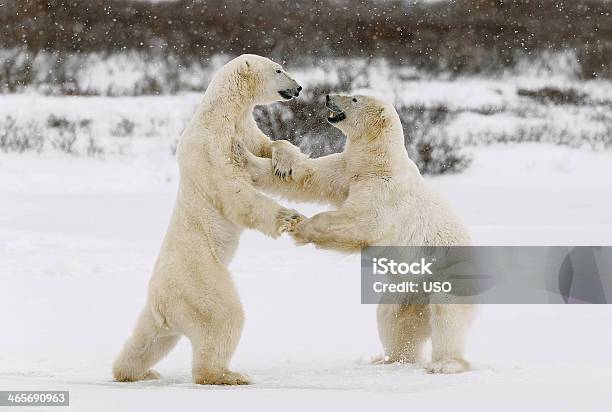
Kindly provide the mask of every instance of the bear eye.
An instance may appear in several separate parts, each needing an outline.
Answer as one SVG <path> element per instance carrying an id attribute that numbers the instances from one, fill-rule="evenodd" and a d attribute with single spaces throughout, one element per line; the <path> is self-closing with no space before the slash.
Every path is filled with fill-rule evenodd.
<path id="1" fill-rule="evenodd" d="M 276 73 L 280 74 L 282 72 L 279 68 L 278 70 L 277 68 Z"/>
<path id="2" fill-rule="evenodd" d="M 357 102 L 357 99 L 355 98 L 352 99 L 353 102 Z"/>

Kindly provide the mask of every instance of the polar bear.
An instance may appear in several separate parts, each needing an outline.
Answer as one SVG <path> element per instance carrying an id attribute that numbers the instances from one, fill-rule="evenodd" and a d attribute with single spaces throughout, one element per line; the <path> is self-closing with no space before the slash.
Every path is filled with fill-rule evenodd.
<path id="1" fill-rule="evenodd" d="M 238 143 L 259 156 L 271 156 L 271 140 L 258 129 L 252 115 L 253 106 L 298 97 L 301 87 L 277 63 L 257 55 L 243 55 L 226 64 L 212 79 L 197 110 L 181 137 L 177 152 L 180 175 L 179 187 L 175 206 L 149 286 L 147 302 L 129 339 L 113 365 L 114 378 L 118 381 L 133 381 L 157 378 L 158 374 L 150 368 L 173 348 L 181 336 L 187 336 L 193 348 L 192 374 L 196 384 L 248 384 L 247 376 L 228 370 L 228 365 L 239 340 L 243 323 L 243 313 L 239 297 L 227 267 L 236 249 L 243 228 L 255 229 L 275 238 L 302 217 L 297 212 L 283 207 L 254 188 L 248 173 L 233 162 L 232 148 Z"/>
<path id="2" fill-rule="evenodd" d="M 366 246 L 434 245 L 438 246 L 467 245 L 471 243 L 467 229 L 446 202 L 428 188 L 414 163 L 409 158 L 405 149 L 403 132 L 399 116 L 393 106 L 375 98 L 361 95 L 335 95 L 326 97 L 326 106 L 329 111 L 328 122 L 343 132 L 348 138 L 344 152 L 310 160 L 287 141 L 273 142 L 271 160 L 257 157 L 247 150 L 236 150 L 237 159 L 250 171 L 256 187 L 299 201 L 327 202 L 336 207 L 334 211 L 320 213 L 295 225 L 290 231 L 298 244 L 313 243 L 319 247 L 349 252 L 355 252 Z M 432 343 L 432 360 L 424 366 L 430 373 L 458 373 L 468 369 L 469 365 L 464 358 L 464 341 L 473 311 L 473 305 L 433 305 L 380 304 L 377 311 L 379 335 L 384 349 L 383 362 L 422 363 L 424 344 L 430 339 Z"/>

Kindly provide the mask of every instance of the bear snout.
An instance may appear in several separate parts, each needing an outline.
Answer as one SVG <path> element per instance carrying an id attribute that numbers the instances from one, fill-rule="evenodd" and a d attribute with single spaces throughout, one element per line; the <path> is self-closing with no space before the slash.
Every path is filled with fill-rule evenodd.
<path id="1" fill-rule="evenodd" d="M 278 93 L 286 100 L 290 100 L 295 97 L 298 97 L 301 89 L 301 85 L 296 88 L 291 88 L 279 91 Z"/>

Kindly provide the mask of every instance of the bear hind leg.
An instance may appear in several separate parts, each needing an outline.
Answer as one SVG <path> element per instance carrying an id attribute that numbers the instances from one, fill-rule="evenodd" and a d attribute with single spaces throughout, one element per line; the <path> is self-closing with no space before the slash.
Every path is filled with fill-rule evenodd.
<path id="1" fill-rule="evenodd" d="M 464 348 L 467 331 L 472 318 L 474 308 L 473 305 L 465 304 L 443 305 L 438 304 L 431 307 L 432 345 L 432 361 L 424 367 L 430 373 L 443 373 L 447 374 L 456 373 L 460 373 L 468 370 L 470 366 L 468 362 L 464 359 Z"/>
<path id="2" fill-rule="evenodd" d="M 384 358 L 379 361 L 379 363 L 417 363 L 422 362 L 424 347 L 431 333 L 429 322 L 429 308 L 425 305 L 406 305 L 380 304 L 377 312 L 379 335 L 384 348 Z"/>
<path id="3" fill-rule="evenodd" d="M 194 334 L 190 338 L 192 346 L 192 374 L 194 383 L 204 385 L 245 385 L 250 383 L 250 379 L 245 375 L 229 370 L 229 363 L 236 347 L 238 342 L 238 338 L 233 336 L 233 332 L 227 331 L 227 333 L 217 334 L 220 332 L 210 333 L 213 328 L 203 328 L 208 330 L 202 330 Z"/>
<path id="4" fill-rule="evenodd" d="M 192 370 L 193 380 L 196 384 L 209 385 L 241 385 L 250 384 L 250 379 L 246 376 L 228 369 L 229 364 L 239 341 L 244 321 L 243 309 L 236 294 L 233 298 L 211 305 L 218 310 L 211 310 L 207 307 L 200 308 L 187 304 L 180 310 L 183 311 L 181 330 L 190 340 L 192 347 Z M 219 307 L 224 309 L 218 312 Z"/>
<path id="5" fill-rule="evenodd" d="M 166 331 L 162 329 L 155 319 L 148 305 L 142 311 L 135 327 L 132 335 L 125 344 L 120 354 L 115 361 L 113 365 L 113 376 L 116 381 L 125 382 L 130 382 L 144 380 L 157 379 L 161 376 L 154 370 L 150 369 L 153 365 L 160 361 L 176 344 L 181 336 L 177 334 L 170 334 Z"/>

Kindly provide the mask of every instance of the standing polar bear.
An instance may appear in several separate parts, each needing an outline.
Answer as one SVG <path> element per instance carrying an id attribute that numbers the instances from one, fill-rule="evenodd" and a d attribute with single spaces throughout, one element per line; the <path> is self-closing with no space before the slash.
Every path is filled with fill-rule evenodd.
<path id="1" fill-rule="evenodd" d="M 195 114 L 182 135 L 177 152 L 180 175 L 179 189 L 173 214 L 150 282 L 147 302 L 139 317 L 132 335 L 113 365 L 114 378 L 118 381 L 133 381 L 158 378 L 158 374 L 150 368 L 169 352 L 183 334 L 190 340 L 193 350 L 192 372 L 194 382 L 200 384 L 248 384 L 248 378 L 227 368 L 239 340 L 243 323 L 243 313 L 239 297 L 227 268 L 236 249 L 243 228 L 255 229 L 275 238 L 301 218 L 297 212 L 283 207 L 254 189 L 249 174 L 233 162 L 232 150 L 237 144 L 260 156 L 271 156 L 272 141 L 258 129 L 252 115 L 253 106 L 298 97 L 301 87 L 277 64 L 261 56 L 243 55 L 226 64 L 213 78 Z"/>
<path id="2" fill-rule="evenodd" d="M 310 160 L 288 142 L 275 142 L 271 160 L 257 157 L 245 149 L 235 152 L 251 174 L 255 185 L 260 188 L 300 201 L 322 201 L 332 204 L 337 210 L 318 214 L 297 224 L 290 231 L 298 243 L 313 243 L 322 248 L 353 252 L 367 246 L 438 246 L 469 245 L 471 241 L 466 228 L 446 203 L 426 186 L 416 166 L 409 158 L 405 149 L 401 122 L 393 106 L 371 97 L 361 96 L 334 95 L 327 97 L 326 105 L 330 112 L 328 121 L 348 136 L 344 152 Z M 473 305 L 446 305 L 380 304 L 377 312 L 379 335 L 384 348 L 384 362 L 421 362 L 425 342 L 432 340 L 432 361 L 426 365 L 427 371 L 435 373 L 458 373 L 468 369 L 469 365 L 464 359 L 464 340 L 473 312 Z"/>

